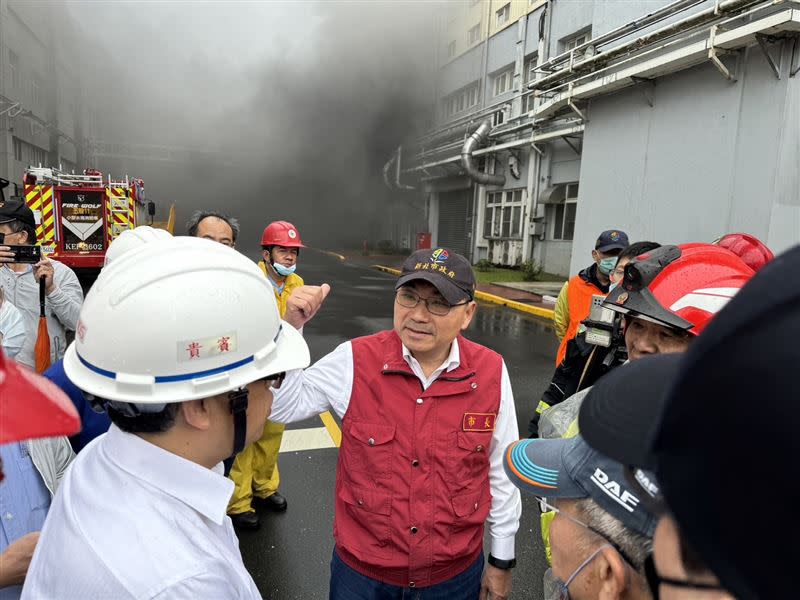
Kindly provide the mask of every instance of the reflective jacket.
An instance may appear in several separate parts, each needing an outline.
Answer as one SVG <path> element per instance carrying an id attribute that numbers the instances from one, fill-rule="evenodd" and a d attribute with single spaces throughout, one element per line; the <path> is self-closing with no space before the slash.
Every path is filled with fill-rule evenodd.
<path id="1" fill-rule="evenodd" d="M 600 283 L 597 277 L 597 265 L 595 263 L 570 279 L 563 287 L 558 298 L 554 315 L 554 320 L 557 333 L 564 332 L 558 351 L 556 361 L 556 366 L 560 365 L 566 356 L 567 344 L 578 332 L 580 323 L 588 317 L 591 309 L 592 295 L 604 295 L 608 294 L 608 286 Z"/>

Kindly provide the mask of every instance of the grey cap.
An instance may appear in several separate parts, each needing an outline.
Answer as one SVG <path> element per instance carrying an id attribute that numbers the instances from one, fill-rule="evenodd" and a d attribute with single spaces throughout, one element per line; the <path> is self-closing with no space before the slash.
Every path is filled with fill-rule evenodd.
<path id="1" fill-rule="evenodd" d="M 541 497 L 560 499 L 579 499 L 590 498 L 629 529 L 650 538 L 655 530 L 656 518 L 641 502 L 638 493 L 628 480 L 623 465 L 592 449 L 579 435 L 573 438 L 547 439 L 524 439 L 510 445 L 505 454 L 504 465 L 507 475 L 514 484 L 522 490 Z"/>

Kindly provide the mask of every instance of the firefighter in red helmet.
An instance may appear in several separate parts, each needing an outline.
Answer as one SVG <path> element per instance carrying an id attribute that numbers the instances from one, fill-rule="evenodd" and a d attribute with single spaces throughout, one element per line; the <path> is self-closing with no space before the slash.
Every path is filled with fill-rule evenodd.
<path id="1" fill-rule="evenodd" d="M 235 457 L 229 475 L 236 485 L 228 507 L 228 513 L 236 527 L 254 529 L 259 526 L 259 519 L 253 505 L 254 501 L 270 511 L 286 511 L 287 501 L 278 491 L 280 480 L 278 465 L 278 455 L 285 426 L 268 420 L 261 438 L 247 447 Z M 304 285 L 303 279 L 295 273 L 300 249 L 304 247 L 299 232 L 293 224 L 285 221 L 271 222 L 264 230 L 261 242 L 263 259 L 257 263 L 273 288 L 281 317 L 285 314 L 287 300 L 295 288 Z"/>
<path id="2" fill-rule="evenodd" d="M 713 243 L 731 251 L 742 259 L 743 262 L 756 271 L 772 260 L 775 256 L 768 247 L 756 237 L 745 233 L 734 233 L 723 236 Z"/>

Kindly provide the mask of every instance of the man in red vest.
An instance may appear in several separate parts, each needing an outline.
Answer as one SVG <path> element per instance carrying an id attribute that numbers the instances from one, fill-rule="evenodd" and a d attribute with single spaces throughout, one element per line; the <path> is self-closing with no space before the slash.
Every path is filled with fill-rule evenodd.
<path id="1" fill-rule="evenodd" d="M 519 435 L 508 371 L 500 355 L 461 336 L 475 315 L 475 278 L 469 261 L 445 248 L 416 251 L 406 260 L 396 286 L 393 329 L 346 342 L 305 370 L 289 372 L 275 399 L 270 419 L 279 422 L 299 421 L 332 408 L 342 419 L 342 440 L 337 467 L 334 528 L 335 548 L 331 565 L 330 599 L 369 600 L 409 597 L 456 600 L 509 598 L 515 557 L 514 540 L 521 510 L 519 495 L 502 470 L 503 449 Z M 305 286 L 293 292 L 284 319 L 297 328 L 305 324 L 317 310 L 328 287 Z M 491 541 L 487 567 L 483 567 L 484 523 L 488 523 Z"/>
<path id="2" fill-rule="evenodd" d="M 609 275 L 615 268 L 618 255 L 629 245 L 627 233 L 617 230 L 608 230 L 601 233 L 592 252 L 593 263 L 564 284 L 557 300 L 554 315 L 555 331 L 561 342 L 556 359 L 556 366 L 560 365 L 566 356 L 568 342 L 576 336 L 581 322 L 589 316 L 593 295 L 607 295 L 609 290 Z"/>

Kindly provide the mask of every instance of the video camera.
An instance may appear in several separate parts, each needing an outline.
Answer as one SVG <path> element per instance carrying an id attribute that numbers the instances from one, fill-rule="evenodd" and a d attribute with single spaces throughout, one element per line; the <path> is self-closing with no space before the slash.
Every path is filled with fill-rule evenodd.
<path id="1" fill-rule="evenodd" d="M 585 329 L 585 341 L 589 344 L 609 349 L 603 361 L 604 366 L 610 367 L 616 362 L 624 362 L 627 358 L 627 351 L 625 343 L 621 317 L 618 313 L 602 306 L 606 296 L 598 295 L 593 295 L 589 318 L 581 322 Z"/>

